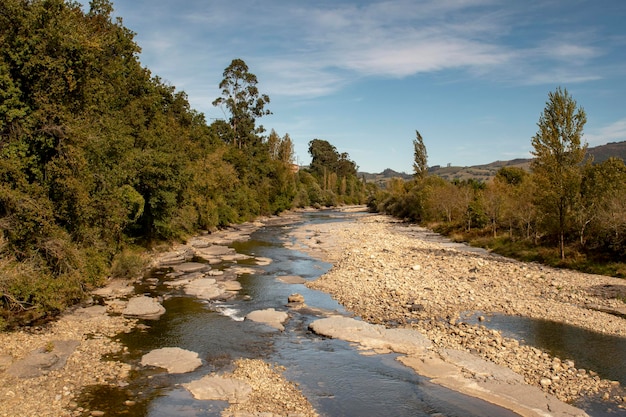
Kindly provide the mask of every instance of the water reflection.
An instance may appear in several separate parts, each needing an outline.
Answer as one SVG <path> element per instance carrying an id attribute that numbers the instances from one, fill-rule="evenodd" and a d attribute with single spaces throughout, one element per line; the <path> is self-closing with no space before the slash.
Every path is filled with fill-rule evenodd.
<path id="1" fill-rule="evenodd" d="M 619 381 L 622 385 L 626 385 L 626 338 L 594 332 L 576 326 L 545 320 L 499 314 L 488 315 L 486 322 L 480 323 L 491 329 L 500 330 L 504 336 L 514 338 L 541 349 L 564 360 L 569 359 L 573 360 L 578 368 L 590 369 L 598 373 L 604 379 Z M 476 314 L 468 321 L 477 324 Z"/>
<path id="2" fill-rule="evenodd" d="M 159 320 L 142 322 L 143 326 L 118 337 L 128 348 L 128 353 L 122 357 L 126 362 L 137 365 L 142 355 L 154 349 L 173 346 L 198 352 L 204 365 L 189 374 L 169 375 L 157 368 L 135 367 L 127 387 L 93 387 L 84 393 L 80 403 L 88 409 L 107 410 L 107 415 L 160 416 L 219 416 L 226 404 L 222 402 L 196 400 L 180 385 L 212 372 L 230 370 L 233 360 L 239 358 L 260 358 L 286 367 L 286 378 L 296 382 L 322 416 L 365 416 L 426 417 L 440 413 L 447 416 L 512 416 L 516 414 L 480 400 L 465 396 L 430 383 L 396 361 L 394 355 L 363 356 L 346 342 L 319 337 L 308 330 L 308 324 L 315 319 L 318 309 L 343 313 L 344 309 L 327 294 L 312 290 L 301 284 L 285 284 L 276 279 L 282 275 L 298 275 L 308 280 L 315 279 L 330 268 L 330 264 L 314 259 L 303 253 L 285 248 L 283 243 L 291 227 L 284 224 L 262 228 L 253 234 L 250 241 L 232 244 L 238 252 L 273 259 L 271 265 L 254 267 L 259 272 L 241 275 L 238 280 L 243 287 L 238 296 L 225 302 L 207 302 L 196 299 L 164 285 L 166 271 L 155 271 L 151 286 L 138 286 L 137 291 L 163 297 L 166 312 Z M 275 331 L 257 323 L 239 320 L 251 311 L 266 308 L 289 311 L 291 317 L 284 332 Z M 334 212 L 306 213 L 303 221 L 307 224 L 332 221 L 347 221 L 362 214 Z M 312 310 L 290 310 L 285 306 L 288 296 L 296 292 L 301 293 Z M 228 265 L 215 265 L 220 269 L 226 269 Z M 250 260 L 239 263 L 251 265 Z"/>

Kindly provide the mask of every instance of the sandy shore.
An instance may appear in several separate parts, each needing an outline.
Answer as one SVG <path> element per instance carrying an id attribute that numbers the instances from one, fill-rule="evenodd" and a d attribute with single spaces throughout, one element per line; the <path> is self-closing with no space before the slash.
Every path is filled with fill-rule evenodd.
<path id="1" fill-rule="evenodd" d="M 601 379 L 593 369 L 580 369 L 567 358 L 555 358 L 546 353 L 504 337 L 498 332 L 464 322 L 464 313 L 480 311 L 488 318 L 488 313 L 502 313 L 557 321 L 612 335 L 626 336 L 626 319 L 599 310 L 623 312 L 625 304 L 615 295 L 626 288 L 623 280 L 518 262 L 488 253 L 462 250 L 458 245 L 429 241 L 429 231 L 379 215 L 365 215 L 354 223 L 334 223 L 304 227 L 296 232 L 299 248 L 333 263 L 333 269 L 309 286 L 329 293 L 349 310 L 371 323 L 416 329 L 433 341 L 434 350 L 459 349 L 506 367 L 523 376 L 527 384 L 535 386 L 569 404 L 583 396 L 596 395 L 622 409 L 626 399 L 618 382 Z"/>

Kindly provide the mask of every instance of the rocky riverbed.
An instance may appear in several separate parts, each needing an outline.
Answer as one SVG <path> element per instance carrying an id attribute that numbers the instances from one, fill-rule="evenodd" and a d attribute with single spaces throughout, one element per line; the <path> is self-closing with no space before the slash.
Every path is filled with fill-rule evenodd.
<path id="1" fill-rule="evenodd" d="M 112 415 L 102 410 L 84 408 L 78 401 L 83 389 L 96 385 L 128 387 L 127 379 L 133 366 L 161 367 L 169 373 L 191 372 L 202 363 L 197 354 L 174 347 L 159 349 L 143 356 L 140 364 L 132 366 L 116 358 L 124 357 L 127 350 L 115 337 L 121 333 L 131 331 L 137 324 L 136 318 L 157 319 L 165 312 L 160 299 L 134 294 L 134 283 L 144 283 L 142 278 L 115 279 L 93 293 L 101 302 L 86 301 L 85 306 L 68 310 L 55 321 L 39 326 L 27 327 L 12 332 L 0 333 L 0 417 L 30 416 L 71 417 Z M 253 258 L 236 252 L 229 245 L 234 242 L 248 240 L 252 233 L 267 222 L 289 224 L 297 218 L 298 214 L 287 214 L 278 218 L 265 219 L 192 238 L 186 243 L 152 254 L 149 268 L 172 267 L 172 280 L 168 282 L 171 287 L 183 287 L 185 293 L 203 299 L 228 299 L 234 296 L 241 287 L 236 279 L 239 274 L 255 272 L 253 268 L 234 265 L 225 272 L 211 269 L 210 264 Z M 221 399 L 231 403 L 221 415 L 235 417 L 258 416 L 272 417 L 287 416 L 312 417 L 318 415 L 297 386 L 282 376 L 282 368 L 257 359 L 239 359 L 232 364 L 233 372 L 223 375 L 209 375 L 193 384 L 192 394 L 201 397 L 208 392 L 218 392 L 218 396 L 201 399 Z M 250 318 L 281 329 L 285 313 L 259 311 Z M 214 384 L 211 380 L 232 381 L 245 388 L 245 396 L 237 388 L 234 402 L 220 383 Z M 264 258 L 254 258 L 252 264 L 267 265 L 272 260 Z M 127 407 L 135 406 L 135 402 L 130 392 Z M 119 409 L 113 415 L 127 414 L 128 410 Z M 205 263 L 190 262 L 198 258 Z"/>
<path id="2" fill-rule="evenodd" d="M 624 280 L 550 268 L 536 264 L 522 263 L 481 251 L 462 250 L 456 245 L 430 239 L 432 234 L 419 227 L 402 223 L 385 216 L 373 215 L 363 217 L 354 223 L 326 224 L 303 228 L 295 233 L 298 248 L 322 256 L 334 265 L 332 270 L 308 286 L 329 293 L 348 309 L 370 323 L 416 329 L 432 341 L 432 351 L 441 357 L 451 349 L 463 351 L 510 369 L 524 378 L 525 382 L 565 402 L 572 402 L 584 396 L 597 396 L 614 403 L 614 407 L 624 409 L 624 393 L 618 382 L 601 379 L 593 369 L 579 369 L 573 361 L 554 357 L 538 349 L 504 337 L 497 331 L 464 322 L 464 312 L 500 313 L 552 320 L 578 326 L 601 333 L 626 336 L 626 319 L 606 312 L 623 313 L 625 304 L 616 294 L 625 288 Z"/>
<path id="3" fill-rule="evenodd" d="M 601 379 L 592 369 L 580 369 L 571 361 L 560 359 L 502 336 L 499 332 L 465 322 L 463 315 L 467 311 L 500 312 L 560 321 L 608 334 L 626 336 L 626 320 L 603 311 L 622 312 L 625 304 L 618 299 L 624 286 L 621 280 L 521 263 L 484 253 L 467 252 L 445 243 L 431 241 L 428 231 L 378 215 L 363 215 L 358 221 L 322 224 L 300 228 L 288 243 L 334 263 L 332 270 L 309 285 L 331 294 L 348 309 L 368 322 L 388 328 L 414 329 L 423 335 L 429 352 L 438 357 L 467 364 L 462 370 L 470 380 L 480 382 L 486 362 L 477 365 L 473 357 L 505 367 L 522 376 L 526 384 L 567 403 L 590 394 L 596 394 L 620 407 L 624 405 L 624 395 L 618 383 Z M 132 280 L 112 282 L 97 293 L 107 301 L 102 305 L 89 305 L 68 312 L 51 324 L 0 334 L 0 416 L 34 415 L 41 416 L 90 416 L 107 415 L 102 411 L 84 409 L 77 402 L 80 392 L 89 385 L 105 384 L 124 387 L 132 366 L 110 358 L 124 357 L 125 348 L 114 337 L 121 332 L 130 331 L 136 324 L 130 302 L 133 298 Z M 174 272 L 189 275 L 171 282 L 190 291 L 198 289 L 189 282 L 202 283 L 202 296 L 231 297 L 237 290 L 237 269 L 219 276 L 216 271 L 189 270 L 199 266 L 189 263 L 192 257 L 201 257 L 210 264 L 221 259 L 239 257 L 226 245 L 235 240 L 243 239 L 265 223 L 261 221 L 193 239 L 155 256 L 153 265 L 177 265 Z M 315 410 L 294 384 L 284 378 L 279 367 L 259 360 L 238 360 L 232 374 L 208 376 L 237 379 L 251 387 L 247 400 L 232 405 L 223 415 L 242 416 L 316 415 Z M 403 362 L 436 381 L 435 367 L 424 369 L 425 360 L 407 356 Z M 162 313 L 157 299 L 146 304 L 157 316 Z M 282 218 L 286 225 L 294 219 L 289 215 Z M 257 264 L 270 261 L 258 258 Z"/>

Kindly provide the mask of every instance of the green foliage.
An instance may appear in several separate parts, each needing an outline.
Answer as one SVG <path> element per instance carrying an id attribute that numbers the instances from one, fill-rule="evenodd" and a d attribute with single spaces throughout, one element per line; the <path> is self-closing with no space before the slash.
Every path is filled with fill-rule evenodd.
<path id="1" fill-rule="evenodd" d="M 373 190 L 368 199 L 368 206 L 371 211 L 382 212 L 410 221 L 419 222 L 459 241 L 465 241 L 520 260 L 546 263 L 553 266 L 573 268 L 588 272 L 619 276 L 625 276 L 626 252 L 626 167 L 622 159 L 610 158 L 594 165 L 586 155 L 587 145 L 581 144 L 582 130 L 587 117 L 565 90 L 558 89 L 549 95 L 549 100 L 538 124 L 540 130 L 532 139 L 536 159 L 532 163 L 533 172 L 529 173 L 514 167 L 502 167 L 491 182 L 465 181 L 455 180 L 451 182 L 435 176 L 415 177 L 409 182 L 396 177 L 389 181 L 384 189 Z M 418 142 L 414 140 L 414 148 L 419 149 Z"/>
<path id="2" fill-rule="evenodd" d="M 427 150 L 424 144 L 423 139 L 420 133 L 416 129 L 416 139 L 413 140 L 414 152 L 414 161 L 413 165 L 414 175 L 416 179 L 424 179 L 428 175 L 427 154 Z"/>
<path id="3" fill-rule="evenodd" d="M 115 278 L 135 278 L 140 276 L 146 264 L 141 250 L 124 249 L 113 258 L 111 269 L 111 276 Z"/>
<path id="4" fill-rule="evenodd" d="M 586 114 L 582 108 L 577 108 L 576 101 L 564 90 L 557 88 L 556 92 L 551 92 L 545 109 L 538 123 L 539 130 L 532 140 L 534 159 L 532 163 L 533 177 L 537 184 L 536 205 L 541 206 L 543 227 L 551 234 L 557 237 L 562 260 L 565 256 L 565 236 L 571 227 L 572 211 L 580 192 L 581 174 L 581 164 L 585 158 L 587 146 L 581 144 L 582 131 L 586 120 Z"/>
<path id="5" fill-rule="evenodd" d="M 232 130 L 233 143 L 240 148 L 258 143 L 257 135 L 265 130 L 261 127 L 255 127 L 255 119 L 272 113 L 264 107 L 271 101 L 266 94 L 260 94 L 257 86 L 258 82 L 256 76 L 250 72 L 246 63 L 240 59 L 233 59 L 230 65 L 225 69 L 223 74 L 224 78 L 218 87 L 222 90 L 222 96 L 213 101 L 214 106 L 224 105 L 230 113 L 230 126 Z"/>
<path id="6" fill-rule="evenodd" d="M 321 191 L 314 187 L 309 187 L 309 199 L 313 205 L 319 204 L 325 206 L 332 206 L 348 202 L 352 204 L 363 204 L 366 199 L 364 184 L 357 178 L 357 166 L 349 157 L 348 153 L 339 153 L 335 147 L 327 141 L 319 139 L 313 139 L 309 144 L 309 149 L 312 159 L 308 172 L 314 177 L 316 182 L 321 186 Z"/>
<path id="7" fill-rule="evenodd" d="M 229 113 L 229 121 L 218 120 L 207 126 L 204 116 L 191 109 L 185 92 L 178 92 L 141 66 L 133 33 L 112 17 L 113 5 L 109 0 L 92 0 L 88 14 L 77 3 L 60 0 L 4 0 L 0 5 L 0 170 L 0 278 L 2 323 L 11 323 L 14 315 L 24 321 L 59 311 L 82 297 L 85 290 L 101 284 L 106 276 L 134 276 L 142 266 L 138 253 L 124 249 L 131 245 L 150 246 L 164 240 L 183 239 L 200 229 L 209 230 L 287 210 L 296 205 L 327 205 L 364 201 L 364 187 L 356 177 L 356 165 L 344 154 L 336 155 L 332 184 L 329 177 L 323 187 L 311 174 L 294 172 L 293 143 L 288 134 L 263 137 L 264 127 L 255 125 L 258 118 L 268 114 L 269 96 L 259 93 L 256 77 L 242 60 L 236 58 L 224 72 L 221 97 L 213 103 L 224 106 Z"/>
<path id="8" fill-rule="evenodd" d="M 112 17 L 113 5 L 109 0 L 91 0 L 89 13 L 84 13 L 78 3 L 60 0 L 6 0 L 0 4 L 0 168 L 0 320 L 4 325 L 49 315 L 80 299 L 86 290 L 101 284 L 107 276 L 134 276 L 144 267 L 139 252 L 128 250 L 129 245 L 151 246 L 165 240 L 182 240 L 200 229 L 209 230 L 288 210 L 294 206 L 325 205 L 363 202 L 365 186 L 356 178 L 356 165 L 344 154 L 335 153 L 332 169 L 322 183 L 313 175 L 295 170 L 293 144 L 288 134 L 280 137 L 274 130 L 267 139 L 255 120 L 271 113 L 266 108 L 270 97 L 259 92 L 256 77 L 242 60 L 234 59 L 224 72 L 222 95 L 213 104 L 224 106 L 230 115 L 228 121 L 218 119 L 208 126 L 203 115 L 191 109 L 186 94 L 166 84 L 140 65 L 133 33 Z"/>

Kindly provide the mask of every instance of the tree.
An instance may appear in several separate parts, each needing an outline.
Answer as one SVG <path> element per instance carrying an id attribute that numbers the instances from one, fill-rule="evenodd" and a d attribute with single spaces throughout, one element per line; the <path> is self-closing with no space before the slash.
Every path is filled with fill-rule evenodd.
<path id="1" fill-rule="evenodd" d="M 290 134 L 285 134 L 279 144 L 277 154 L 278 160 L 291 167 L 294 161 L 294 145 L 289 135 Z"/>
<path id="2" fill-rule="evenodd" d="M 419 179 L 423 179 L 427 176 L 428 172 L 427 159 L 427 151 L 422 138 L 421 134 L 416 129 L 416 139 L 413 140 L 414 150 L 414 161 L 413 165 L 414 173 L 414 177 L 419 180 Z"/>
<path id="3" fill-rule="evenodd" d="M 585 166 L 581 189 L 580 209 L 577 214 L 577 222 L 579 229 L 581 247 L 586 246 L 588 238 L 595 248 L 601 248 L 605 253 L 609 250 L 617 254 L 623 249 L 624 235 L 626 228 L 626 166 L 623 160 L 612 157 L 601 163 Z"/>
<path id="4" fill-rule="evenodd" d="M 558 87 L 555 92 L 550 92 L 548 101 L 538 123 L 539 130 L 532 140 L 534 159 L 531 166 L 538 185 L 537 203 L 543 210 L 546 230 L 557 236 L 561 259 L 565 259 L 565 236 L 571 220 L 571 212 L 574 207 L 575 200 L 579 194 L 581 179 L 581 164 L 586 157 L 587 144 L 581 144 L 586 115 L 583 109 L 577 106 L 576 102 L 565 89 Z"/>
<path id="5" fill-rule="evenodd" d="M 336 148 L 326 140 L 318 139 L 314 139 L 309 142 L 309 147 L 308 151 L 312 158 L 310 168 L 311 173 L 320 179 L 324 179 L 330 172 L 335 172 L 339 158 L 339 155 Z"/>
<path id="6" fill-rule="evenodd" d="M 271 101 L 267 95 L 259 93 L 257 86 L 258 81 L 256 75 L 252 74 L 244 61 L 240 59 L 233 59 L 231 63 L 223 72 L 224 79 L 220 82 L 219 87 L 222 91 L 222 96 L 213 101 L 214 106 L 225 106 L 230 113 L 229 123 L 233 131 L 233 144 L 240 148 L 255 138 L 255 134 L 264 132 L 263 126 L 255 127 L 255 119 L 272 113 L 264 107 Z"/>

